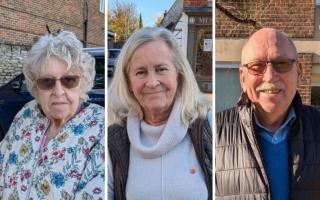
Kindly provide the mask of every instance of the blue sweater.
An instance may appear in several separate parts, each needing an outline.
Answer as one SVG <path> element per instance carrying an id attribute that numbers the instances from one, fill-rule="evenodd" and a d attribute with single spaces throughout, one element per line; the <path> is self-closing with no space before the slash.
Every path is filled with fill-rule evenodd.
<path id="1" fill-rule="evenodd" d="M 274 133 L 269 130 L 261 125 L 256 118 L 258 127 L 259 139 L 261 147 L 263 159 L 270 187 L 271 187 L 271 200 L 289 200 L 289 190 L 290 186 L 289 177 L 289 164 L 288 141 L 288 137 L 291 127 L 291 125 L 296 116 L 292 107 L 285 121 L 278 130 Z"/>
<path id="2" fill-rule="evenodd" d="M 288 154 L 288 138 L 285 140 L 277 144 L 273 144 L 261 137 L 260 138 L 260 142 L 262 149 L 263 158 L 266 169 L 269 182 L 271 188 L 271 192 L 272 200 L 285 200 L 289 199 L 289 177 Z"/>

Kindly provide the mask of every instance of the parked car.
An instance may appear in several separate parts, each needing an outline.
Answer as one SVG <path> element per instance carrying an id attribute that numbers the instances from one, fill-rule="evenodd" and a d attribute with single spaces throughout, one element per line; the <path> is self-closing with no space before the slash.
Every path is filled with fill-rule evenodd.
<path id="1" fill-rule="evenodd" d="M 8 130 L 14 117 L 21 108 L 28 102 L 34 98 L 28 92 L 23 74 L 21 73 L 4 85 L 0 87 L 0 142 L 2 138 Z M 91 54 L 96 60 L 96 73 L 95 84 L 92 90 L 88 92 L 89 98 L 89 102 L 95 103 L 104 106 L 105 99 L 104 82 L 104 48 L 98 48 L 103 50 L 103 54 L 101 50 L 95 51 L 92 49 L 85 49 L 85 51 Z"/>
<path id="2" fill-rule="evenodd" d="M 112 77 L 115 70 L 116 60 L 117 58 L 120 53 L 121 49 L 108 49 L 108 77 Z"/>
<path id="3" fill-rule="evenodd" d="M 95 58 L 96 64 L 95 63 L 96 73 L 94 89 L 104 89 L 105 87 L 105 51 L 104 47 L 100 47 L 98 48 L 84 48 L 84 51 L 88 53 Z"/>

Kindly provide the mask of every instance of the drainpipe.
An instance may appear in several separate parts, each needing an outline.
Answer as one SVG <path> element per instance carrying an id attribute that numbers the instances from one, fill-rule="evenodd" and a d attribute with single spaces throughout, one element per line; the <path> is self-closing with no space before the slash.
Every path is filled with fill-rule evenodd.
<path id="1" fill-rule="evenodd" d="M 83 39 L 84 37 L 84 47 L 88 46 L 87 45 L 87 41 L 88 25 L 88 5 L 87 1 L 85 1 L 84 8 L 84 23 L 83 21 L 84 29 L 83 31 L 84 35 Z"/>

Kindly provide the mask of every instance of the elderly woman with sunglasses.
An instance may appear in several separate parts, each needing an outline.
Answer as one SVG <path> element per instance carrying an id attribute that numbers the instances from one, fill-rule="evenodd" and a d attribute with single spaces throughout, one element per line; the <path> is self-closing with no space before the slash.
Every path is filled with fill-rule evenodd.
<path id="1" fill-rule="evenodd" d="M 87 54 L 82 52 L 82 44 L 72 32 L 63 31 L 56 35 L 49 34 L 40 38 L 33 46 L 24 64 L 23 71 L 29 91 L 36 98 L 24 106 L 14 119 L 8 132 L 0 146 L 0 199 L 104 199 L 104 108 L 100 106 L 86 102 L 87 97 L 86 93 L 92 88 L 95 74 L 94 59 Z"/>

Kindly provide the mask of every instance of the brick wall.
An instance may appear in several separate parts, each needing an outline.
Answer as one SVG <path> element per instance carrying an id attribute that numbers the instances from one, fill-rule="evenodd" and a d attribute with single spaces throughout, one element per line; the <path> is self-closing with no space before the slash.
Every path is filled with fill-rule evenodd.
<path id="1" fill-rule="evenodd" d="M 88 18 L 88 47 L 98 46 L 100 47 L 104 47 L 104 41 L 105 30 L 106 30 L 104 26 L 105 22 L 105 15 L 99 11 L 99 0 L 88 0 L 89 13 Z"/>
<path id="2" fill-rule="evenodd" d="M 75 0 L 63 1 L 59 0 L 25 1 L 11 1 L 1 1 L 0 6 L 0 41 L 5 41 L 11 43 L 15 43 L 29 45 L 33 43 L 34 38 L 47 33 L 46 25 L 47 23 L 51 30 L 56 30 L 60 29 L 72 31 L 83 41 L 84 37 L 85 4 L 85 0 Z M 99 12 L 99 0 L 92 0 L 88 2 L 88 45 L 93 46 L 104 46 L 104 14 Z"/>
<path id="3" fill-rule="evenodd" d="M 212 0 L 184 0 L 183 5 L 185 7 L 201 7 L 212 6 Z"/>
<path id="4" fill-rule="evenodd" d="M 252 0 L 242 1 L 238 0 L 234 1 L 226 0 L 217 0 L 216 5 L 216 37 L 239 37 L 241 38 L 246 37 L 257 30 L 262 27 L 272 27 L 288 34 L 288 36 L 295 38 L 312 38 L 314 35 L 315 0 L 311 0 L 299 1 L 301 0 L 283 1 L 272 1 L 260 0 L 256 1 Z"/>
<path id="5" fill-rule="evenodd" d="M 311 104 L 311 82 L 312 66 L 312 62 L 313 54 L 311 53 L 299 53 L 299 61 L 302 65 L 303 71 L 302 81 L 301 85 L 298 90 L 302 98 L 303 103 L 309 105 Z"/>
<path id="6" fill-rule="evenodd" d="M 14 1 L 10 0 L 2 0 L 0 3 L 0 64 L 0 85 L 1 85 L 11 79 L 12 77 L 21 72 L 22 62 L 26 56 L 26 52 L 38 37 L 47 33 L 46 24 L 48 25 L 51 31 L 56 31 L 59 29 L 71 31 L 75 33 L 80 40 L 84 41 L 84 21 L 87 15 L 88 22 L 87 35 L 87 47 L 104 46 L 104 13 L 99 12 L 99 0 L 70 0 L 66 1 L 56 0 L 31 0 L 27 1 L 19 0 Z M 88 14 L 85 15 L 86 11 L 85 6 L 88 5 Z"/>

